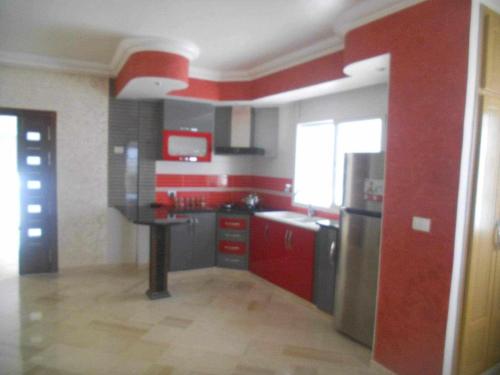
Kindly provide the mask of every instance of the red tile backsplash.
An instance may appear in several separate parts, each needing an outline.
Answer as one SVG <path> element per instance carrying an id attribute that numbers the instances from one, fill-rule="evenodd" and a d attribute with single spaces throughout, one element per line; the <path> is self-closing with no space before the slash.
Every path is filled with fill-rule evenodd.
<path id="1" fill-rule="evenodd" d="M 227 202 L 239 202 L 254 189 L 268 190 L 269 192 L 259 194 L 263 206 L 270 209 L 294 211 L 306 214 L 307 210 L 292 205 L 292 199 L 290 195 L 273 194 L 273 192 L 283 192 L 286 184 L 291 184 L 293 179 L 285 178 L 278 178 L 263 176 L 241 175 L 188 175 L 158 174 L 156 177 L 156 187 L 189 188 L 228 188 L 228 191 L 176 191 L 177 198 L 199 198 L 203 197 L 208 207 L 217 207 Z M 156 202 L 168 205 L 173 205 L 166 192 L 156 192 Z M 317 216 L 333 219 L 338 219 L 338 214 L 321 211 L 317 211 Z M 230 188 L 246 189 L 241 191 L 231 191 Z"/>
<path id="2" fill-rule="evenodd" d="M 237 188 L 260 189 L 279 191 L 284 191 L 286 184 L 291 184 L 293 179 L 287 178 L 279 178 L 262 176 L 244 175 L 187 175 L 165 174 L 156 174 L 156 187 L 230 187 Z"/>

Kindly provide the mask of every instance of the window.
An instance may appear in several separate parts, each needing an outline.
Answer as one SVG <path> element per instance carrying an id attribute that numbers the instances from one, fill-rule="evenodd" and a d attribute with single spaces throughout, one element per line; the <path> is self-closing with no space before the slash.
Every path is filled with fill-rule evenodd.
<path id="1" fill-rule="evenodd" d="M 335 170 L 335 204 L 338 206 L 342 205 L 343 197 L 344 164 L 345 158 L 345 154 L 350 153 L 376 153 L 381 152 L 382 146 L 382 119 L 376 118 L 357 121 L 345 122 L 339 123 L 337 127 L 337 144 Z"/>
<path id="2" fill-rule="evenodd" d="M 294 200 L 295 203 L 325 208 L 331 207 L 333 200 L 333 191 L 334 175 L 333 171 L 335 152 L 335 129 L 333 121 L 320 122 L 299 124 L 297 128 L 296 147 L 295 161 Z"/>
<path id="3" fill-rule="evenodd" d="M 295 164 L 294 189 L 294 203 L 301 205 L 310 205 L 320 208 L 329 208 L 342 205 L 343 196 L 344 162 L 346 153 L 376 153 L 382 151 L 382 119 L 376 118 L 366 120 L 343 122 L 335 125 L 333 120 L 298 124 L 297 129 Z"/>

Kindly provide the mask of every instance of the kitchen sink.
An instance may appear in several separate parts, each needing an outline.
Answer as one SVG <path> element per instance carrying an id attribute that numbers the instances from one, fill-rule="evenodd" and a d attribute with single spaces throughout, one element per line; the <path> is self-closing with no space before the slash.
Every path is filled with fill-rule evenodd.
<path id="1" fill-rule="evenodd" d="M 278 219 L 291 220 L 300 219 L 304 217 L 304 215 L 299 214 L 299 213 L 287 211 L 268 211 L 270 212 L 265 212 L 265 217 Z"/>
<path id="2" fill-rule="evenodd" d="M 302 217 L 294 219 L 292 220 L 296 220 L 300 222 L 309 223 L 307 222 L 315 223 L 317 221 L 323 219 L 319 217 L 313 217 L 305 216 L 307 217 Z"/>
<path id="3" fill-rule="evenodd" d="M 259 212 L 254 215 L 256 216 L 276 221 L 310 230 L 317 231 L 319 230 L 319 225 L 315 222 L 322 219 L 319 217 L 312 217 L 302 214 L 294 212 L 288 211 L 271 211 L 267 212 Z"/>

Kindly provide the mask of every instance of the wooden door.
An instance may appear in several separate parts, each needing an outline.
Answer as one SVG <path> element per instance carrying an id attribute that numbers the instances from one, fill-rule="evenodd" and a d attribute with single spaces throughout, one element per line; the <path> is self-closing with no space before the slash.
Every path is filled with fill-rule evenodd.
<path id="1" fill-rule="evenodd" d="M 488 11 L 485 18 L 484 49 L 483 57 L 480 123 L 479 152 L 477 158 L 477 166 L 474 205 L 466 280 L 459 363 L 459 373 L 463 375 L 480 374 L 500 362 L 500 78 L 500 16 Z"/>
<path id="2" fill-rule="evenodd" d="M 12 111 L 18 118 L 18 169 L 20 180 L 20 243 L 19 270 L 20 274 L 52 272 L 57 271 L 57 202 L 56 169 L 56 114 L 51 111 Z"/>

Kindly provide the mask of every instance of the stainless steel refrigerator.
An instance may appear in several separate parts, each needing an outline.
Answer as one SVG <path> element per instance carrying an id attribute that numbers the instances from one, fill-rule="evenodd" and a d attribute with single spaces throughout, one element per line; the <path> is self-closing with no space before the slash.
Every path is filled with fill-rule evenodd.
<path id="1" fill-rule="evenodd" d="M 342 332 L 368 347 L 372 347 L 374 329 L 379 263 L 380 238 L 384 181 L 384 170 L 385 158 L 383 153 L 357 153 L 346 155 L 344 175 L 344 196 L 340 222 L 340 245 L 335 292 L 335 303 L 334 316 L 336 329 Z"/>

